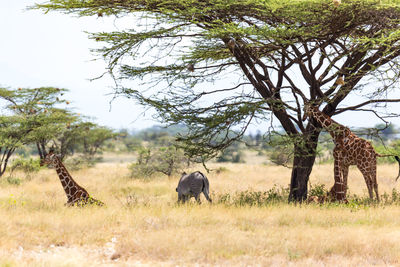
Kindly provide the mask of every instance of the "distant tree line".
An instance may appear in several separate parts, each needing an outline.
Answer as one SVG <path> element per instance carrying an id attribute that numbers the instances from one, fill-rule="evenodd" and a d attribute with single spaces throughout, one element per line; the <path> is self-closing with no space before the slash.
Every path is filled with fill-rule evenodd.
<path id="1" fill-rule="evenodd" d="M 182 169 L 183 164 L 197 160 L 185 157 L 183 151 L 178 149 L 180 145 L 175 142 L 177 134 L 184 134 L 187 130 L 184 125 L 174 125 L 176 126 L 166 128 L 160 126 L 156 126 L 139 131 L 130 131 L 123 129 L 119 131 L 119 140 L 121 141 L 120 150 L 127 152 L 136 151 L 139 156 L 138 161 L 130 167 L 133 168 L 142 168 L 134 171 L 135 175 L 141 173 L 153 173 L 157 172 L 155 165 L 160 165 L 167 166 L 165 170 L 157 171 L 170 175 L 171 165 L 166 164 L 162 159 L 166 161 L 172 157 L 171 151 L 176 151 L 175 158 L 179 153 L 180 161 L 178 169 Z M 220 153 L 216 158 L 216 162 L 244 163 L 247 160 L 245 155 L 247 151 L 256 151 L 258 155 L 265 158 L 265 162 L 289 167 L 293 159 L 293 152 L 289 138 L 284 132 L 279 130 L 265 134 L 260 131 L 258 131 L 244 135 L 241 140 L 234 142 Z M 357 128 L 353 130 L 357 135 L 371 141 L 379 153 L 386 154 L 400 154 L 400 129 L 391 124 L 387 125 L 379 124 L 371 128 Z M 320 163 L 328 163 L 333 162 L 332 150 L 335 146 L 329 133 L 323 131 L 319 138 L 319 143 L 317 149 L 317 161 Z M 382 162 L 393 162 L 391 157 L 378 159 Z M 150 165 L 151 171 L 143 169 L 143 165 Z M 150 163 L 152 156 L 153 158 L 152 163 Z"/>
<path id="2" fill-rule="evenodd" d="M 90 165 L 97 161 L 103 151 L 109 151 L 121 153 L 135 153 L 137 157 L 136 161 L 129 166 L 133 176 L 150 176 L 158 172 L 169 176 L 182 170 L 192 162 L 203 162 L 202 158 L 191 157 L 186 154 L 177 140 L 181 136 L 187 135 L 188 129 L 185 125 L 179 124 L 167 127 L 157 126 L 138 131 L 125 129 L 115 130 L 92 122 L 82 115 L 73 112 L 69 107 L 70 102 L 65 99 L 66 89 L 49 87 L 19 89 L 0 88 L 0 103 L 2 110 L 0 117 L 0 177 L 4 174 L 12 156 L 20 155 L 12 166 L 12 171 L 18 168 L 23 168 L 27 170 L 35 170 L 34 162 L 26 157 L 37 155 L 37 159 L 44 157 L 50 148 L 54 149 L 61 159 L 71 161 L 71 166 Z M 288 136 L 282 129 L 264 134 L 260 131 L 245 135 L 220 152 L 215 161 L 220 162 L 242 163 L 246 161 L 245 152 L 253 150 L 270 162 L 281 165 L 290 165 L 293 159 L 293 150 Z M 386 154 L 390 153 L 400 154 L 399 128 L 392 125 L 379 124 L 370 129 L 365 128 L 353 129 L 358 135 L 371 140 L 379 153 Z M 322 132 L 320 136 L 317 151 L 317 161 L 322 162 L 328 162 L 332 160 L 331 152 L 334 145 L 328 133 Z M 385 162 L 390 162 L 392 158 L 384 158 Z"/>

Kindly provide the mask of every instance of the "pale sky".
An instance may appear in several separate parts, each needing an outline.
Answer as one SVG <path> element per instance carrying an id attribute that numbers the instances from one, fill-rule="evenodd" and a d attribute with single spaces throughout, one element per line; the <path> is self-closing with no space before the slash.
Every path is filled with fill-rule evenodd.
<path id="1" fill-rule="evenodd" d="M 121 25 L 119 21 L 112 18 L 79 18 L 55 12 L 44 14 L 39 11 L 25 10 L 27 6 L 32 5 L 36 2 L 45 2 L 38 0 L 24 0 L 10 1 L 2 0 L 0 4 L 0 86 L 14 88 L 51 86 L 69 89 L 71 91 L 66 96 L 76 112 L 95 118 L 94 122 L 115 128 L 143 129 L 156 123 L 147 112 L 146 116 L 142 117 L 143 108 L 131 100 L 120 98 L 114 101 L 110 107 L 109 103 L 112 98 L 112 91 L 113 82 L 109 77 L 94 81 L 88 80 L 103 73 L 106 65 L 103 60 L 92 61 L 97 57 L 90 53 L 90 48 L 94 48 L 99 44 L 88 39 L 85 31 L 92 32 L 117 30 Z M 354 127 L 363 127 L 372 126 L 379 122 L 374 116 L 359 112 L 354 112 L 334 117 L 335 120 L 347 126 Z M 399 104 L 393 104 L 389 106 L 389 111 L 399 110 Z M 400 118 L 390 120 L 400 127 Z M 400 93 L 396 92 L 392 97 L 400 98 Z M 352 103 L 352 99 L 347 100 L 348 105 Z"/>
<path id="2" fill-rule="evenodd" d="M 96 47 L 96 42 L 89 40 L 85 31 L 93 32 L 105 30 L 115 30 L 114 19 L 106 18 L 78 18 L 54 12 L 46 14 L 35 10 L 24 10 L 29 6 L 39 1 L 25 0 L 17 1 L 0 1 L 0 86 L 13 88 L 24 87 L 32 88 L 46 86 L 51 86 L 69 89 L 69 93 L 65 95 L 66 99 L 71 100 L 71 105 L 78 113 L 95 118 L 95 122 L 115 128 L 132 128 L 139 129 L 151 126 L 156 123 L 150 116 L 141 116 L 143 109 L 132 101 L 123 98 L 115 99 L 110 108 L 109 102 L 113 98 L 112 92 L 113 81 L 109 78 L 104 78 L 90 82 L 89 79 L 96 77 L 103 73 L 106 65 L 102 60 L 92 61 L 97 57 L 90 53 L 90 48 Z"/>

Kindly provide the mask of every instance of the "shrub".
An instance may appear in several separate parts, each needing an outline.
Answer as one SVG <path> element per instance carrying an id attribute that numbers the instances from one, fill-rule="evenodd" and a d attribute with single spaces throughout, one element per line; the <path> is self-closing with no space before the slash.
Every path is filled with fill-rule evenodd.
<path id="1" fill-rule="evenodd" d="M 149 178 L 153 176 L 156 172 L 156 170 L 151 166 L 139 163 L 133 163 L 128 166 L 128 167 L 130 171 L 130 176 L 133 178 Z"/>
<path id="2" fill-rule="evenodd" d="M 9 184 L 16 185 L 20 185 L 22 180 L 20 178 L 16 177 L 9 176 L 8 178 L 7 176 L 7 181 Z"/>
<path id="3" fill-rule="evenodd" d="M 267 191 L 253 191 L 249 190 L 232 193 L 227 193 L 219 194 L 213 197 L 215 203 L 222 204 L 228 206 L 266 206 L 280 204 L 286 204 L 288 200 L 289 188 L 285 188 L 275 186 Z M 379 203 L 375 200 L 371 200 L 367 195 L 360 196 L 355 194 L 349 194 L 347 197 L 348 203 L 325 201 L 319 203 L 328 207 L 346 207 L 354 211 L 378 205 L 381 206 L 400 205 L 400 192 L 393 188 L 391 194 L 385 193 L 381 195 L 381 200 Z M 319 184 L 320 185 L 310 186 L 309 197 L 325 197 L 327 192 L 326 193 L 325 185 Z"/>
<path id="4" fill-rule="evenodd" d="M 326 192 L 325 186 L 324 184 L 320 184 L 314 185 L 310 184 L 309 194 L 309 197 L 314 196 L 318 197 L 322 197 L 327 195 L 327 190 Z"/>
<path id="5" fill-rule="evenodd" d="M 14 159 L 10 167 L 10 179 L 13 180 L 12 176 L 14 171 L 18 171 L 18 170 L 23 172 L 26 174 L 26 178 L 30 179 L 32 174 L 39 171 L 40 169 L 40 160 L 39 158 L 35 159 L 31 158 L 27 158 L 23 156 L 20 157 L 15 159 Z"/>
<path id="6" fill-rule="evenodd" d="M 188 163 L 188 158 L 184 155 L 183 151 L 173 146 L 157 148 L 149 149 L 151 148 L 141 148 L 138 153 L 138 157 L 137 162 L 130 165 L 128 167 L 130 171 L 130 176 L 137 178 L 148 178 L 159 172 L 164 174 L 170 176 L 174 173 L 182 172 L 184 166 Z"/>
<path id="7" fill-rule="evenodd" d="M 248 190 L 240 192 L 237 192 L 232 195 L 228 193 L 222 194 L 216 197 L 218 203 L 227 205 L 244 206 L 266 206 L 271 204 L 282 203 L 287 203 L 288 196 L 289 192 L 289 188 L 282 188 L 284 187 L 278 188 L 275 184 L 272 188 L 267 191 L 254 191 Z"/>
<path id="8" fill-rule="evenodd" d="M 63 162 L 67 169 L 68 169 L 72 171 L 80 170 L 81 169 L 93 167 L 99 160 L 99 158 L 92 158 L 84 156 L 78 156 L 76 157 L 68 158 Z"/>
<path id="9" fill-rule="evenodd" d="M 398 192 L 394 187 L 392 190 L 392 201 L 395 202 L 399 202 L 400 204 L 400 192 Z"/>

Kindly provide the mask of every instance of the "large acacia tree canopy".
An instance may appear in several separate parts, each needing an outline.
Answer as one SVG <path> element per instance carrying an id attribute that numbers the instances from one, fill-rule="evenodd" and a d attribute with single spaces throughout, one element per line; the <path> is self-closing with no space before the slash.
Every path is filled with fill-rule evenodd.
<path id="1" fill-rule="evenodd" d="M 191 155 L 211 156 L 241 136 L 254 118 L 265 119 L 272 113 L 290 136 L 300 136 L 308 131 L 310 123 L 306 125 L 301 120 L 304 102 L 313 101 L 319 105 L 325 102 L 323 111 L 329 115 L 374 104 L 399 101 L 395 99 L 387 99 L 387 94 L 397 83 L 399 75 L 398 57 L 400 53 L 400 1 L 370 0 L 344 0 L 340 1 L 324 0 L 150 0 L 145 1 L 129 0 L 52 0 L 34 7 L 46 11 L 56 10 L 81 16 L 128 16 L 134 13 L 131 28 L 121 31 L 92 33 L 90 37 L 106 45 L 97 51 L 109 62 L 109 70 L 117 82 L 116 91 L 133 98 L 156 109 L 162 121 L 172 124 L 182 122 L 189 126 L 189 135 L 181 137 Z M 355 106 L 336 108 L 351 92 L 362 89 L 366 98 Z M 139 79 L 143 81 L 142 87 L 126 86 L 126 80 Z M 218 80 L 230 77 L 228 84 L 220 86 Z M 365 90 L 364 85 L 368 83 L 375 86 L 373 90 Z M 151 90 L 144 90 L 143 84 Z M 208 84 L 215 81 L 213 87 Z"/>

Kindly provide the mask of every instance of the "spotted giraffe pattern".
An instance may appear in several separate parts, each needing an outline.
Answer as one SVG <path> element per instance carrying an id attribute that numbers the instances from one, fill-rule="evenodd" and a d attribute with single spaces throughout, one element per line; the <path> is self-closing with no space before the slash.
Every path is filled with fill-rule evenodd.
<path id="1" fill-rule="evenodd" d="M 333 120 L 327 115 L 323 113 L 316 107 L 306 106 L 305 109 L 305 115 L 313 118 L 325 129 L 329 132 L 335 144 L 335 147 L 333 151 L 334 163 L 334 175 L 335 183 L 329 194 L 337 200 L 342 201 L 346 201 L 347 183 L 348 174 L 350 165 L 356 165 L 361 172 L 365 180 L 368 189 L 369 197 L 373 200 L 373 191 L 375 192 L 376 198 L 379 201 L 378 185 L 376 175 L 376 157 L 394 156 L 392 155 L 381 155 L 377 153 L 369 142 L 359 137 L 350 131 L 350 129 L 340 124 Z M 400 163 L 399 158 L 395 156 L 396 160 Z"/>
<path id="2" fill-rule="evenodd" d="M 75 182 L 59 158 L 53 152 L 49 152 L 45 157 L 45 158 L 41 160 L 40 165 L 42 166 L 46 164 L 54 167 L 55 168 L 60 180 L 67 197 L 67 202 L 65 205 L 69 206 L 73 206 L 75 205 L 79 206 L 83 206 L 87 204 L 95 204 L 100 206 L 104 206 L 104 203 L 91 197 L 87 191 L 82 187 Z"/>

